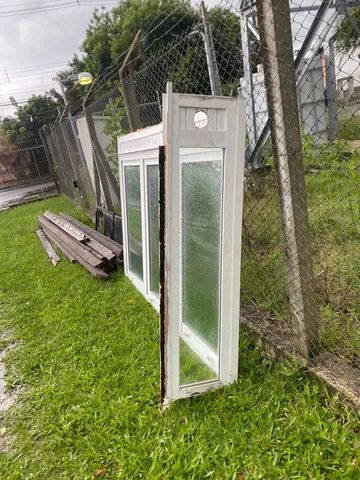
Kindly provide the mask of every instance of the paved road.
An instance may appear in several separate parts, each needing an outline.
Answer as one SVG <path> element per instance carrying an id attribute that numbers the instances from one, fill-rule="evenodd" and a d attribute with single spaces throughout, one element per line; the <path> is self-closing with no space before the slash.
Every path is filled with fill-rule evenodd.
<path id="1" fill-rule="evenodd" d="M 6 190 L 0 190 L 0 208 L 9 202 L 15 202 L 22 199 L 28 195 L 33 194 L 40 193 L 42 190 L 51 188 L 51 186 L 55 186 L 53 182 L 47 182 L 43 183 L 34 185 L 25 186 L 17 188 L 13 188 Z"/>

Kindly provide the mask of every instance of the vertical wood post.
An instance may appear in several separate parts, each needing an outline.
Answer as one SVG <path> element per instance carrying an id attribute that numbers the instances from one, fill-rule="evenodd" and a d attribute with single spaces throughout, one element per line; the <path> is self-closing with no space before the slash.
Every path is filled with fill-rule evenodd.
<path id="1" fill-rule="evenodd" d="M 212 95 L 216 96 L 220 96 L 222 95 L 220 79 L 216 57 L 212 34 L 212 25 L 208 22 L 205 5 L 202 0 L 200 3 L 200 9 L 203 25 L 204 31 L 202 32 L 205 46 L 205 50 L 207 61 L 211 90 Z"/>
<path id="2" fill-rule="evenodd" d="M 134 83 L 131 75 L 133 71 L 133 64 L 131 61 L 139 41 L 141 30 L 139 30 L 136 35 L 129 49 L 121 67 L 119 70 L 119 76 L 124 102 L 129 124 L 130 131 L 135 131 L 142 127 L 141 122 Z"/>
<path id="3" fill-rule="evenodd" d="M 288 273 L 288 290 L 291 313 L 294 324 L 296 347 L 300 354 L 309 357 L 314 352 L 318 339 L 318 317 L 314 286 L 311 239 L 309 231 L 300 127 L 297 98 L 289 0 L 256 0 L 266 87 L 269 112 L 273 153 L 275 160 L 284 232 Z"/>

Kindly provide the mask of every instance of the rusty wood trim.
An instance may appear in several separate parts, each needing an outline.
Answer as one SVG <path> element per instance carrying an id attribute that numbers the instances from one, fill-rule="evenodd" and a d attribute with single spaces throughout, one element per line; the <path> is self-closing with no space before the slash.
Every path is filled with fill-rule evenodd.
<path id="1" fill-rule="evenodd" d="M 166 365 L 167 357 L 166 353 L 167 321 L 167 298 L 165 280 L 165 164 L 166 162 L 165 147 L 160 145 L 159 150 L 159 223 L 160 273 L 160 376 L 160 388 L 161 402 L 164 402 L 166 394 L 166 378 L 167 372 Z"/>

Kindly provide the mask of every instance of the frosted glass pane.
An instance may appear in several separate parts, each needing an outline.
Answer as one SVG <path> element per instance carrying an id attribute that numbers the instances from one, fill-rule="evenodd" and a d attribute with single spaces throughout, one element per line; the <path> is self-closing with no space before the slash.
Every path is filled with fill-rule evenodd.
<path id="1" fill-rule="evenodd" d="M 181 315 L 180 336 L 192 352 L 190 356 L 188 349 L 180 347 L 180 379 L 186 379 L 187 384 L 214 379 L 218 377 L 218 352 L 220 324 L 221 245 L 223 165 L 223 149 L 180 149 L 181 175 Z M 193 367 L 190 366 L 192 356 Z"/>
<path id="2" fill-rule="evenodd" d="M 157 295 L 159 294 L 159 202 L 159 178 L 158 180 L 159 169 L 157 165 L 151 165 L 147 167 L 148 204 L 148 215 L 149 253 L 150 275 L 150 291 Z"/>
<path id="3" fill-rule="evenodd" d="M 137 166 L 125 167 L 125 179 L 127 224 L 128 246 L 129 270 L 140 279 L 143 280 L 143 266 L 142 243 L 142 226 L 141 203 L 140 169 L 141 168 Z"/>

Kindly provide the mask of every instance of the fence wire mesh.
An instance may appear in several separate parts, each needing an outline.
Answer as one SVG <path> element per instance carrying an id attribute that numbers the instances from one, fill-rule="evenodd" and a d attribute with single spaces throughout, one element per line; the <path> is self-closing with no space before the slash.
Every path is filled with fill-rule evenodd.
<path id="1" fill-rule="evenodd" d="M 7 188 L 10 186 L 16 186 L 23 185 L 40 181 L 50 180 L 51 176 L 48 163 L 44 149 L 42 146 L 23 149 L 16 149 L 6 152 L 0 153 L 0 188 Z"/>
<path id="2" fill-rule="evenodd" d="M 261 13 L 254 2 L 224 0 L 207 14 L 208 30 L 202 19 L 149 57 L 143 58 L 141 54 L 130 60 L 131 68 L 100 97 L 87 104 L 75 122 L 82 154 L 66 119 L 48 134 L 47 139 L 63 191 L 73 199 L 80 201 L 79 196 L 86 197 L 87 209 L 94 211 L 95 205 L 120 213 L 117 148 L 117 135 L 161 122 L 162 96 L 170 80 L 175 92 L 211 95 L 216 87 L 222 95 L 245 95 L 247 102 L 247 161 L 244 205 L 241 296 L 243 316 L 264 332 L 270 324 L 286 334 L 294 349 L 305 337 L 312 355 L 331 353 L 353 367 L 360 368 L 360 189 L 360 68 L 359 63 L 360 11 L 355 2 L 309 1 L 290 1 L 291 39 L 282 31 L 283 21 L 278 12 L 279 22 L 261 30 L 261 24 L 270 18 L 265 9 L 268 2 L 262 2 Z M 294 82 L 284 98 L 284 75 L 278 72 L 290 72 Z M 271 59 L 277 44 L 273 63 L 280 63 L 277 76 L 271 76 Z M 79 178 L 79 189 L 73 187 Z M 281 51 L 284 58 L 275 57 Z"/>

